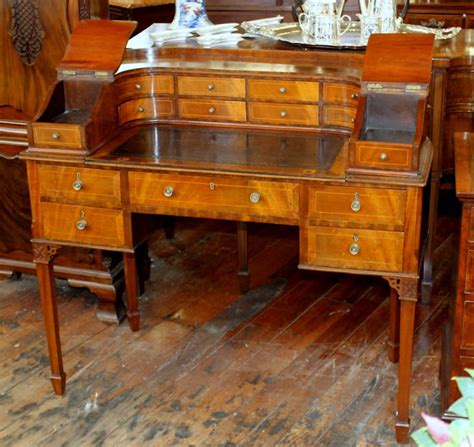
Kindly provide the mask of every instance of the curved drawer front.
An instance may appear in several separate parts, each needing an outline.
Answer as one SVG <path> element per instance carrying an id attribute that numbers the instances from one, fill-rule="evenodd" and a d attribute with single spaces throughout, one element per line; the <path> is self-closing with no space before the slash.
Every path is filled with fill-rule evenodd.
<path id="1" fill-rule="evenodd" d="M 396 148 L 393 144 L 389 147 L 380 145 L 376 143 L 365 142 L 356 143 L 355 152 L 355 166 L 360 167 L 395 169 L 409 169 L 412 164 L 412 157 L 413 151 L 411 146 L 407 145 L 400 145 Z"/>
<path id="2" fill-rule="evenodd" d="M 230 101 L 182 99 L 184 100 L 179 100 L 179 114 L 180 118 L 196 120 L 210 120 L 238 122 L 242 122 L 246 121 L 246 106 L 244 101 Z"/>
<path id="3" fill-rule="evenodd" d="M 82 146 L 80 127 L 78 125 L 70 124 L 38 123 L 33 123 L 32 125 L 34 144 L 40 146 L 45 146 L 67 148 L 81 148 Z"/>
<path id="4" fill-rule="evenodd" d="M 355 120 L 357 109 L 353 107 L 346 106 L 328 105 L 323 106 L 323 111 L 322 124 L 325 125 L 353 128 Z"/>
<path id="5" fill-rule="evenodd" d="M 41 204 L 43 224 L 43 237 L 49 240 L 58 241 L 63 241 L 101 246 L 117 247 L 121 247 L 125 246 L 124 223 L 123 212 L 119 210 L 107 209 L 45 202 Z"/>
<path id="6" fill-rule="evenodd" d="M 403 252 L 404 234 L 400 232 L 379 231 L 375 230 L 346 229 L 330 227 L 309 227 L 302 231 L 301 246 L 301 264 L 311 266 L 329 267 L 387 272 L 401 272 L 403 267 Z"/>
<path id="7" fill-rule="evenodd" d="M 292 101 L 305 102 L 317 102 L 319 99 L 319 86 L 318 82 L 274 80 L 254 80 L 252 79 L 248 81 L 249 97 L 252 100 L 264 100 L 282 102 Z"/>
<path id="8" fill-rule="evenodd" d="M 318 126 L 318 110 L 316 105 L 279 104 L 261 103 L 250 103 L 249 108 L 249 122 L 262 123 L 283 125 Z"/>
<path id="9" fill-rule="evenodd" d="M 156 98 L 141 98 L 128 101 L 121 104 L 118 108 L 120 125 L 130 121 L 148 119 L 171 118 L 175 116 L 174 107 L 174 103 L 172 99 Z"/>
<path id="10" fill-rule="evenodd" d="M 342 223 L 357 224 L 379 224 L 404 227 L 407 195 L 405 190 L 346 186 L 326 186 L 308 187 L 308 218 L 332 225 L 338 225 Z"/>
<path id="11" fill-rule="evenodd" d="M 191 210 L 194 215 L 207 216 L 206 212 L 235 213 L 246 215 L 262 215 L 280 217 L 297 217 L 299 206 L 299 186 L 293 183 L 256 181 L 244 179 L 222 179 L 209 177 L 164 175 L 152 173 L 129 172 L 130 202 L 132 206 L 158 208 L 163 208 L 165 213 L 175 213 L 179 215 L 179 210 Z"/>
<path id="12" fill-rule="evenodd" d="M 120 173 L 115 171 L 85 168 L 79 168 L 48 165 L 43 164 L 38 166 L 39 189 L 40 197 L 44 199 L 67 201 L 72 201 L 87 204 L 98 204 L 102 206 L 114 206 L 119 207 L 121 204 Z"/>
<path id="13" fill-rule="evenodd" d="M 182 77 L 178 77 L 178 95 L 192 95 L 212 97 L 216 96 L 218 97 L 245 98 L 245 80 L 237 78 L 227 78 L 199 77 L 186 76 Z"/>
<path id="14" fill-rule="evenodd" d="M 174 93 L 173 77 L 171 76 L 155 75 L 157 76 L 142 76 L 122 78 L 117 80 L 117 88 L 119 101 L 141 95 L 170 95 Z"/>
<path id="15" fill-rule="evenodd" d="M 358 102 L 360 88 L 354 85 L 338 83 L 325 83 L 323 86 L 323 101 L 325 102 L 348 103 L 354 106 L 356 106 Z"/>

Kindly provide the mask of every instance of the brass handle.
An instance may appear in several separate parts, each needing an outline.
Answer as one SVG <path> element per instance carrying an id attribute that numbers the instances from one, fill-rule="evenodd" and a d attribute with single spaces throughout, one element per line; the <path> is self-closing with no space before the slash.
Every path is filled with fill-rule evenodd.
<path id="1" fill-rule="evenodd" d="M 145 109 L 143 106 L 139 106 L 138 108 L 138 112 L 142 113 L 146 110 Z"/>
<path id="2" fill-rule="evenodd" d="M 250 202 L 255 204 L 259 202 L 261 197 L 259 192 L 252 192 L 249 197 Z"/>
<path id="3" fill-rule="evenodd" d="M 209 113 L 212 114 L 216 112 L 216 111 L 215 107 L 210 107 L 208 110 Z"/>
<path id="4" fill-rule="evenodd" d="M 72 186 L 73 190 L 78 191 L 80 191 L 82 188 L 84 184 L 82 181 L 80 177 L 80 174 L 79 171 L 76 175 L 76 179 L 72 184 Z"/>
<path id="5" fill-rule="evenodd" d="M 383 151 L 380 155 L 380 160 L 382 161 L 386 161 L 388 159 L 388 155 L 385 153 Z"/>
<path id="6" fill-rule="evenodd" d="M 284 94 L 285 92 L 286 94 L 286 90 L 287 91 L 285 87 L 280 87 L 279 89 L 280 93 Z"/>
<path id="7" fill-rule="evenodd" d="M 355 123 L 355 118 L 351 118 L 351 123 Z"/>
<path id="8" fill-rule="evenodd" d="M 282 111 L 281 113 L 280 111 L 280 116 L 281 118 L 285 118 L 287 116 L 287 112 L 286 111 Z"/>
<path id="9" fill-rule="evenodd" d="M 213 83 L 209 83 L 207 88 L 208 88 L 209 91 L 212 91 L 214 89 L 214 85 Z"/>
<path id="10" fill-rule="evenodd" d="M 352 99 L 357 99 L 359 95 L 356 93 L 352 93 L 351 96 Z"/>
<path id="11" fill-rule="evenodd" d="M 361 208 L 361 204 L 360 200 L 359 193 L 356 193 L 355 192 L 353 201 L 351 203 L 351 210 L 355 212 L 359 212 Z"/>
<path id="12" fill-rule="evenodd" d="M 55 132 L 52 134 L 52 138 L 55 140 L 59 140 L 61 137 L 61 136 L 60 132 Z"/>
<path id="13" fill-rule="evenodd" d="M 166 186 L 163 191 L 163 195 L 168 198 L 172 197 L 174 193 L 174 188 L 171 186 Z"/>
<path id="14" fill-rule="evenodd" d="M 350 246 L 349 250 L 350 254 L 354 256 L 358 255 L 360 251 L 360 247 L 358 243 L 352 243 Z"/>
<path id="15" fill-rule="evenodd" d="M 137 90 L 141 90 L 142 89 L 142 85 L 140 83 L 136 83 L 135 85 L 135 89 Z"/>
<path id="16" fill-rule="evenodd" d="M 86 229 L 87 227 L 87 222 L 85 219 L 85 213 L 82 209 L 80 212 L 80 221 L 79 219 L 76 223 L 76 229 L 80 231 L 82 231 Z"/>
<path id="17" fill-rule="evenodd" d="M 216 186 L 214 182 L 210 182 L 209 185 L 210 190 L 213 191 L 215 190 Z"/>

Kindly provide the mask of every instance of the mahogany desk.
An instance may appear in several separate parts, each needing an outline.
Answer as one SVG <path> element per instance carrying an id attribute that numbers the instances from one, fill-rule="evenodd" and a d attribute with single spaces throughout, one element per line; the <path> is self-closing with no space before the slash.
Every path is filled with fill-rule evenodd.
<path id="1" fill-rule="evenodd" d="M 360 90 L 361 56 L 279 49 L 230 49 L 166 48 L 127 53 L 117 76 L 113 74 L 121 60 L 121 44 L 131 32 L 114 23 L 103 24 L 82 21 L 58 70 L 59 77 L 39 120 L 30 126 L 30 147 L 22 156 L 27 161 L 33 220 L 33 243 L 46 328 L 54 391 L 61 395 L 65 389 L 52 261 L 62 246 L 80 246 L 123 252 L 128 300 L 128 320 L 133 331 L 139 328 L 135 255 L 137 215 L 167 215 L 226 219 L 241 222 L 240 247 L 245 253 L 245 221 L 297 225 L 300 230 L 299 268 L 383 276 L 391 285 L 391 316 L 388 349 L 391 362 L 399 361 L 399 382 L 396 431 L 398 441 L 407 440 L 409 428 L 409 396 L 415 305 L 418 298 L 422 199 L 432 160 L 432 144 L 428 141 L 419 147 L 419 157 L 402 143 L 422 133 L 423 109 L 408 110 L 428 84 L 403 87 L 407 107 L 393 107 L 393 98 L 384 97 L 404 120 L 414 115 L 415 129 L 398 131 L 399 144 L 362 145 L 349 157 L 349 135 L 363 124 L 357 108 L 360 93 L 363 104 L 368 93 Z M 92 34 L 104 53 L 85 51 L 84 42 Z M 366 101 L 377 110 L 376 94 Z"/>

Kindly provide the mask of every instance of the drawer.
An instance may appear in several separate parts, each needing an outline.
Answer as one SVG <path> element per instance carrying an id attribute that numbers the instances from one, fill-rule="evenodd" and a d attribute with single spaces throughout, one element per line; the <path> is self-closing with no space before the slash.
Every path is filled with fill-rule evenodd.
<path id="1" fill-rule="evenodd" d="M 130 202 L 132 206 L 160 208 L 167 214 L 175 214 L 180 215 L 180 211 L 187 210 L 192 211 L 184 214 L 205 217 L 213 213 L 239 213 L 243 218 L 247 215 L 258 215 L 297 218 L 299 207 L 299 185 L 285 182 L 254 181 L 246 179 L 214 178 L 210 176 L 184 176 L 166 175 L 151 173 L 129 172 Z"/>
<path id="2" fill-rule="evenodd" d="M 409 145 L 398 145 L 382 146 L 378 143 L 366 142 L 357 142 L 355 145 L 355 156 L 354 162 L 356 167 L 363 167 L 393 169 L 410 169 L 412 165 L 412 147 Z"/>
<path id="3" fill-rule="evenodd" d="M 32 125 L 34 144 L 38 146 L 46 146 L 66 148 L 81 148 L 82 146 L 80 126 L 73 124 L 64 124 L 42 123 L 33 123 Z"/>
<path id="4" fill-rule="evenodd" d="M 325 83 L 323 86 L 323 98 L 324 102 L 348 103 L 356 106 L 358 102 L 360 87 L 348 84 L 334 83 Z"/>
<path id="5" fill-rule="evenodd" d="M 38 168 L 39 192 L 41 199 L 58 200 L 65 202 L 71 201 L 86 204 L 100 204 L 101 206 L 120 207 L 121 203 L 120 173 L 116 171 L 96 169 L 56 166 L 41 164 Z"/>
<path id="6" fill-rule="evenodd" d="M 172 95 L 174 91 L 173 77 L 165 75 L 159 75 L 155 76 L 141 76 L 118 79 L 116 84 L 119 101 L 141 95 Z"/>
<path id="7" fill-rule="evenodd" d="M 401 272 L 403 265 L 403 252 L 404 234 L 400 232 L 323 227 L 309 227 L 302 230 L 301 245 L 300 249 L 302 265 L 313 266 L 376 271 L 385 272 Z"/>
<path id="8" fill-rule="evenodd" d="M 357 109 L 354 107 L 331 105 L 324 105 L 323 108 L 323 125 L 338 126 L 342 127 L 353 128 Z"/>
<path id="9" fill-rule="evenodd" d="M 172 99 L 156 98 L 141 98 L 128 101 L 118 106 L 119 120 L 120 125 L 133 120 L 160 119 L 171 118 L 175 116 L 174 107 L 174 103 Z"/>
<path id="10" fill-rule="evenodd" d="M 42 237 L 49 240 L 58 241 L 63 241 L 100 246 L 115 247 L 125 247 L 124 222 L 123 212 L 118 210 L 53 203 L 45 202 L 41 204 L 43 227 L 43 232 Z M 84 229 L 79 229 L 82 223 Z"/>
<path id="11" fill-rule="evenodd" d="M 308 217 L 325 223 L 329 225 L 337 225 L 342 223 L 361 224 L 378 224 L 405 227 L 406 190 L 390 189 L 386 188 L 380 189 L 375 188 L 344 186 L 326 186 L 308 187 Z"/>
<path id="12" fill-rule="evenodd" d="M 248 80 L 249 96 L 250 100 L 265 100 L 283 102 L 293 101 L 310 102 L 317 102 L 319 99 L 319 84 L 315 82 L 297 81 L 259 80 Z"/>
<path id="13" fill-rule="evenodd" d="M 212 97 L 214 96 L 221 97 L 240 98 L 245 99 L 245 80 L 237 78 L 224 78 L 202 77 L 195 77 L 187 76 L 185 77 L 178 77 L 178 93 L 181 95 L 192 95 Z"/>
<path id="14" fill-rule="evenodd" d="M 237 122 L 242 122 L 246 121 L 246 106 L 244 101 L 227 101 L 182 99 L 184 100 L 179 100 L 179 116 L 185 119 L 208 120 L 228 121 Z"/>
<path id="15" fill-rule="evenodd" d="M 286 104 L 256 103 L 250 103 L 249 108 L 249 121 L 256 123 L 261 123 L 285 125 L 318 126 L 318 109 L 316 105 Z"/>
<path id="16" fill-rule="evenodd" d="M 474 326 L 474 301 L 465 300 L 463 304 L 462 326 L 462 330 L 460 348 L 463 349 L 474 349 L 474 332 L 472 329 Z"/>

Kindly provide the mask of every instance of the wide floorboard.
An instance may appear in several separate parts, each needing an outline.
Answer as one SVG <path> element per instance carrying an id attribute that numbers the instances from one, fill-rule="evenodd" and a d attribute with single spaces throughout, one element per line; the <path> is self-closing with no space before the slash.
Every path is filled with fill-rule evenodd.
<path id="1" fill-rule="evenodd" d="M 251 291 L 242 295 L 238 289 L 235 223 L 179 218 L 174 239 L 166 240 L 159 228 L 151 240 L 152 271 L 145 294 L 140 299 L 141 331 L 132 334 L 125 323 L 118 327 L 102 325 L 95 317 L 95 297 L 85 290 L 69 288 L 64 281 L 57 282 L 65 367 L 68 375 L 67 392 L 63 398 L 53 395 L 49 380 L 49 367 L 36 281 L 31 277 L 0 282 L 0 446 L 281 446 L 395 446 L 393 426 L 398 367 L 388 361 L 385 346 L 389 316 L 389 285 L 379 278 L 298 271 L 298 236 L 296 228 L 267 225 L 249 225 Z M 456 255 L 457 212 L 451 210 L 440 215 L 435 243 L 435 286 L 430 304 L 417 304 L 411 420 L 414 427 L 421 426 L 420 412 L 439 412 L 438 372 L 442 332 L 452 291 L 451 273 Z"/>

